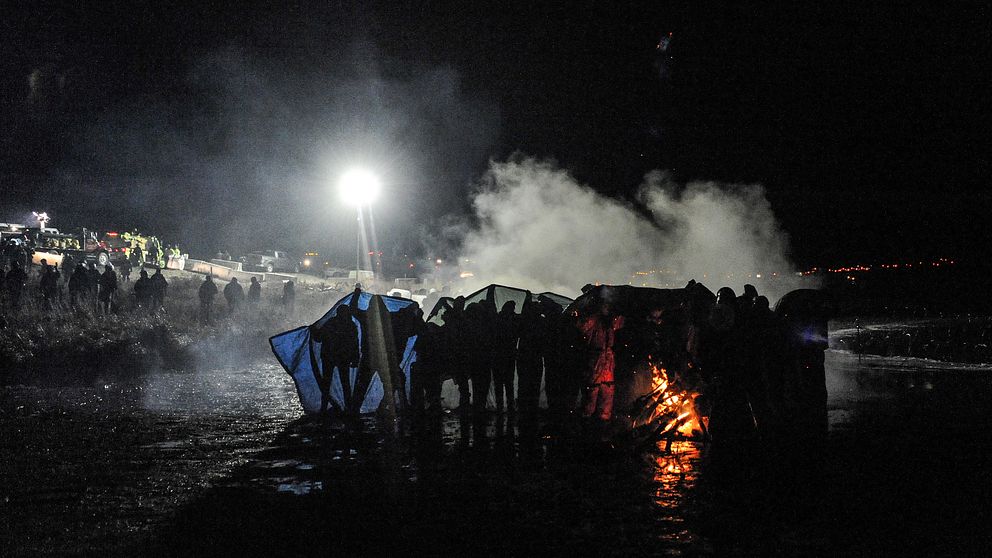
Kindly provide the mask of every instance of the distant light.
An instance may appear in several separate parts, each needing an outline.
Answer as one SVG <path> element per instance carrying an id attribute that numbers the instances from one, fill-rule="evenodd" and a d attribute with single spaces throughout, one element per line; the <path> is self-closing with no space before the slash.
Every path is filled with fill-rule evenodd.
<path id="1" fill-rule="evenodd" d="M 342 175 L 339 184 L 342 199 L 346 204 L 358 207 L 371 204 L 378 197 L 381 187 L 379 179 L 371 172 L 361 169 L 352 169 Z"/>
<path id="2" fill-rule="evenodd" d="M 759 279 L 763 277 L 762 276 L 760 273 L 758 275 L 757 273 L 755 277 Z"/>
<path id="3" fill-rule="evenodd" d="M 305 267 L 309 267 L 311 264 L 311 260 L 309 259 L 304 259 L 303 264 Z"/>
<path id="4" fill-rule="evenodd" d="M 473 272 L 465 271 L 466 272 L 461 272 L 459 276 L 463 279 L 465 278 L 469 278 L 474 277 L 474 273 Z"/>
<path id="5" fill-rule="evenodd" d="M 442 259 L 436 259 L 436 263 L 438 264 L 442 264 L 443 263 Z"/>

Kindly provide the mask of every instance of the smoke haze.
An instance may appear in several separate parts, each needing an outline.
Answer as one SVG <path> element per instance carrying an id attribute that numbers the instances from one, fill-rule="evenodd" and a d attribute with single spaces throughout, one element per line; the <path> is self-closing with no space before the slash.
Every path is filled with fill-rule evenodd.
<path id="1" fill-rule="evenodd" d="M 714 290 L 726 284 L 740 293 L 745 282 L 754 284 L 772 303 L 799 283 L 787 256 L 788 238 L 779 226 L 761 186 L 694 182 L 682 185 L 674 183 L 666 174 L 655 171 L 646 176 L 635 204 L 606 197 L 585 186 L 551 162 L 518 157 L 505 162 L 492 162 L 473 200 L 475 226 L 467 226 L 461 253 L 461 266 L 474 272 L 480 283 L 494 282 L 523 287 L 535 292 L 549 290 L 574 297 L 585 283 L 683 286 L 688 279 L 696 279 Z M 647 275 L 633 275 L 637 272 L 654 272 Z"/>

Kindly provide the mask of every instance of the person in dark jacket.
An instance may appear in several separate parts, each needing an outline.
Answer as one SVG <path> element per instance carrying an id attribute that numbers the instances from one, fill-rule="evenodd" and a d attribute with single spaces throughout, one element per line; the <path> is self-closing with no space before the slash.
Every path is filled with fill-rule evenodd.
<path id="1" fill-rule="evenodd" d="M 70 303 L 73 307 L 78 307 L 86 297 L 89 291 L 88 280 L 88 272 L 83 264 L 79 263 L 75 267 L 69 279 L 68 288 Z"/>
<path id="2" fill-rule="evenodd" d="M 100 274 L 94 262 L 90 261 L 87 266 L 87 271 L 88 275 L 87 286 L 89 290 L 89 296 L 92 302 L 96 302 L 98 295 Z"/>
<path id="3" fill-rule="evenodd" d="M 153 311 L 156 311 L 163 307 L 167 291 L 168 283 L 163 274 L 161 268 L 157 268 L 155 274 L 150 278 L 151 294 Z"/>
<path id="4" fill-rule="evenodd" d="M 432 323 L 422 323 L 416 332 L 417 336 L 415 347 L 417 358 L 411 368 L 411 406 L 415 413 L 426 411 L 434 416 L 441 413 L 441 375 L 442 358 L 444 349 L 443 342 L 444 338 L 440 326 Z"/>
<path id="5" fill-rule="evenodd" d="M 252 305 L 256 305 L 260 302 L 261 294 L 261 285 L 257 278 L 253 276 L 251 279 L 247 297 L 248 303 Z"/>
<path id="6" fill-rule="evenodd" d="M 238 277 L 232 277 L 231 281 L 224 287 L 223 293 L 228 305 L 230 312 L 233 313 L 239 308 L 245 297 L 244 291 L 237 278 Z"/>
<path id="7" fill-rule="evenodd" d="M 59 274 L 55 267 L 46 264 L 45 262 L 39 284 L 42 297 L 45 302 L 46 306 L 50 307 L 58 300 L 59 280 Z"/>
<path id="8" fill-rule="evenodd" d="M 515 301 L 510 300 L 504 303 L 497 316 L 493 355 L 493 375 L 495 400 L 497 412 L 503 412 L 505 403 L 505 411 L 512 414 L 515 410 L 514 379 L 516 367 L 516 358 L 519 329 L 518 317 L 515 311 Z"/>
<path id="9" fill-rule="evenodd" d="M 4 283 L 10 302 L 12 308 L 16 310 L 20 307 L 20 300 L 24 285 L 27 280 L 27 276 L 18 260 L 14 259 L 11 270 L 7 273 Z"/>
<path id="10" fill-rule="evenodd" d="M 112 303 L 118 286 L 117 275 L 112 266 L 113 265 L 107 264 L 104 272 L 100 277 L 99 302 L 105 314 L 110 314 Z"/>
<path id="11" fill-rule="evenodd" d="M 295 285 L 293 281 L 289 280 L 284 285 L 282 296 L 282 304 L 285 311 L 291 315 L 295 312 Z"/>
<path id="12" fill-rule="evenodd" d="M 523 304 L 523 311 L 520 317 L 519 340 L 516 363 L 517 367 L 518 391 L 518 406 L 521 413 L 536 412 L 539 404 L 541 384 L 544 370 L 544 355 L 546 348 L 546 339 L 547 325 L 537 303 L 529 300 Z"/>
<path id="13" fill-rule="evenodd" d="M 494 336 L 494 312 L 490 315 L 489 307 L 481 302 L 473 302 L 465 308 L 465 322 L 468 336 L 465 355 L 468 372 L 472 387 L 472 405 L 478 417 L 485 411 L 491 384 L 492 345 Z"/>
<path id="14" fill-rule="evenodd" d="M 133 288 L 136 305 L 141 308 L 146 310 L 151 307 L 152 293 L 152 286 L 146 270 L 141 269 L 138 280 L 134 284 Z"/>
<path id="15" fill-rule="evenodd" d="M 213 300 L 218 292 L 216 285 L 212 280 L 212 276 L 208 274 L 198 289 L 198 296 L 200 303 L 200 319 L 202 323 L 210 323 L 211 319 L 211 311 Z M 146 272 L 142 271 L 143 275 Z"/>
<path id="16" fill-rule="evenodd" d="M 124 282 L 130 282 L 130 275 L 132 268 L 131 263 L 129 259 L 125 258 L 119 265 L 120 271 L 120 279 Z"/>
<path id="17" fill-rule="evenodd" d="M 341 305 L 333 316 L 320 327 L 312 326 L 311 333 L 320 344 L 320 377 L 318 378 L 322 396 L 321 412 L 325 412 L 331 404 L 330 389 L 335 369 L 337 369 L 344 394 L 345 406 L 349 405 L 353 389 L 350 380 L 350 369 L 359 366 L 359 335 L 358 328 L 353 318 L 352 308 L 347 305 Z"/>

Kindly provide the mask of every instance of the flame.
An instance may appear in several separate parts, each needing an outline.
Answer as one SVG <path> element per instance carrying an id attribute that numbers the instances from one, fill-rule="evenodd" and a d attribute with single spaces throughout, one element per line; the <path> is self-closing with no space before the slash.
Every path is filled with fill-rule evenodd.
<path id="1" fill-rule="evenodd" d="M 666 421 L 664 427 L 659 431 L 659 435 L 674 433 L 684 437 L 701 437 L 706 430 L 703 420 L 696 410 L 695 399 L 697 395 L 682 388 L 671 379 L 667 369 L 648 361 L 651 371 L 652 391 L 648 396 L 646 408 L 650 411 L 646 416 L 642 415 L 634 419 L 634 426 L 648 425 L 657 421 Z"/>

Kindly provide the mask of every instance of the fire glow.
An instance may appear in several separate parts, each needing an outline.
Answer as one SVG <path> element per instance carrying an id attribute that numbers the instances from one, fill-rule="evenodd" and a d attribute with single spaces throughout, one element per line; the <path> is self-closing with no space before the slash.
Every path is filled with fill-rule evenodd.
<path id="1" fill-rule="evenodd" d="M 683 388 L 669 376 L 667 369 L 650 362 L 652 390 L 646 397 L 646 403 L 640 416 L 635 417 L 633 427 L 637 427 L 657 423 L 660 427 L 657 431 L 658 437 L 677 436 L 688 438 L 696 438 L 705 436 L 706 428 L 704 420 L 696 410 L 695 400 L 698 395 Z"/>

